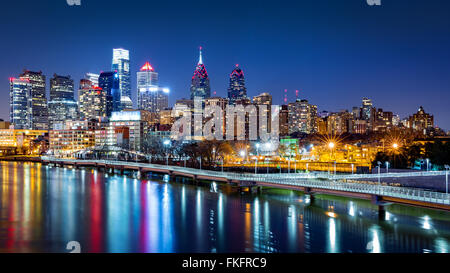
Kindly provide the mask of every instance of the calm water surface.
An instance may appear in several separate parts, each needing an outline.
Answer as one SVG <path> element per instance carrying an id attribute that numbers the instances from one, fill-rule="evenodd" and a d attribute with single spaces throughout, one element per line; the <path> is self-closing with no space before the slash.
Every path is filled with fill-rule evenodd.
<path id="1" fill-rule="evenodd" d="M 385 219 L 379 219 L 377 209 L 367 201 L 326 196 L 319 196 L 311 203 L 307 197 L 293 192 L 272 190 L 260 195 L 240 195 L 236 193 L 224 193 L 220 187 L 217 192 L 207 187 L 197 187 L 181 183 L 165 182 L 155 177 L 148 180 L 137 180 L 129 176 L 109 175 L 89 169 L 76 170 L 67 168 L 46 167 L 39 164 L 2 162 L 0 166 L 0 252 L 68 252 L 65 247 L 69 241 L 79 241 L 83 252 L 205 252 L 358 252 L 448 252 L 450 248 L 450 213 L 396 205 L 388 206 Z"/>

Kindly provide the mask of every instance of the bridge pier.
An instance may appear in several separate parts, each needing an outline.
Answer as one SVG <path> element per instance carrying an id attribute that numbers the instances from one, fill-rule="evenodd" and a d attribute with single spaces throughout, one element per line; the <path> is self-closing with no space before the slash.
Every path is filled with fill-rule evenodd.
<path id="1" fill-rule="evenodd" d="M 309 187 L 305 187 L 304 192 L 305 194 L 309 196 L 310 202 L 311 205 L 315 200 L 315 198 L 314 193 L 313 193 L 311 188 Z"/>
<path id="2" fill-rule="evenodd" d="M 386 213 L 385 206 L 383 205 L 379 205 L 378 208 L 378 217 L 379 221 L 384 221 L 386 217 Z"/>
<path id="3" fill-rule="evenodd" d="M 390 205 L 392 203 L 390 203 L 383 201 L 383 197 L 378 195 L 372 195 L 372 203 L 378 207 L 378 217 L 380 221 L 384 221 L 386 217 L 386 206 Z"/>

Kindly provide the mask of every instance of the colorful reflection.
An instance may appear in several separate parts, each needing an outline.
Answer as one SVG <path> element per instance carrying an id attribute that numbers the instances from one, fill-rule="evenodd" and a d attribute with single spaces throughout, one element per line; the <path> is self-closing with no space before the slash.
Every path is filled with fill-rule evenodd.
<path id="1" fill-rule="evenodd" d="M 143 181 L 120 175 L 106 175 L 99 171 L 91 169 L 58 168 L 29 163 L 12 163 L 0 162 L 0 252 L 68 252 L 65 247 L 69 241 L 80 241 L 82 252 L 138 252 L 161 253 L 188 252 L 350 252 L 362 253 L 407 252 L 421 253 L 425 252 L 448 253 L 450 249 L 450 213 L 399 206 L 388 206 L 385 219 L 379 219 L 377 208 L 369 202 L 353 199 L 336 199 L 324 196 L 317 196 L 313 199 L 295 193 L 274 191 L 259 195 L 240 194 L 222 190 L 218 182 L 213 192 L 209 187 L 201 187 L 164 181 L 162 175 L 159 181 Z"/>

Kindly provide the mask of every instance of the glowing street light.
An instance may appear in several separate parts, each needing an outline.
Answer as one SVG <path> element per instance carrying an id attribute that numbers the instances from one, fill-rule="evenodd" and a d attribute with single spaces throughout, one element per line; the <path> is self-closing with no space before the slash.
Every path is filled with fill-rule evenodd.
<path id="1" fill-rule="evenodd" d="M 395 143 L 391 146 L 395 149 L 398 149 L 399 146 L 398 143 Z"/>
<path id="2" fill-rule="evenodd" d="M 332 149 L 335 147 L 335 143 L 333 142 L 329 142 L 328 145 L 329 148 Z"/>
<path id="3" fill-rule="evenodd" d="M 381 175 L 380 170 L 381 162 L 379 161 L 377 162 L 378 168 L 378 182 L 379 192 L 381 192 Z"/>
<path id="4" fill-rule="evenodd" d="M 165 139 L 167 140 L 164 140 L 163 145 L 166 146 L 166 150 L 171 144 L 171 141 L 169 139 Z M 167 150 L 166 160 L 166 164 L 168 167 L 169 161 L 169 154 Z"/>

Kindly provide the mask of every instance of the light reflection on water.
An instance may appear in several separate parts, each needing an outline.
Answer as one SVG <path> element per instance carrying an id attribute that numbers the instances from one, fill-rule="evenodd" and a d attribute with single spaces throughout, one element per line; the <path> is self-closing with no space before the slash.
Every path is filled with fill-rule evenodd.
<path id="1" fill-rule="evenodd" d="M 0 166 L 0 252 L 66 252 L 65 248 L 68 241 L 80 241 L 83 252 L 203 252 L 370 252 L 374 253 L 391 252 L 448 252 L 450 239 L 450 213 L 399 206 L 387 207 L 385 219 L 378 219 L 377 208 L 366 201 L 319 196 L 311 203 L 309 197 L 288 192 L 257 195 L 243 195 L 222 192 L 219 184 L 203 187 L 173 183 L 166 177 L 160 182 L 140 180 L 119 175 L 106 175 L 95 170 L 81 169 L 57 168 L 28 163 L 10 163 L 2 162 Z"/>

